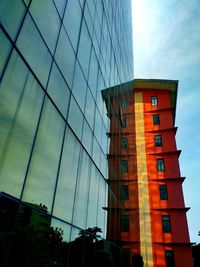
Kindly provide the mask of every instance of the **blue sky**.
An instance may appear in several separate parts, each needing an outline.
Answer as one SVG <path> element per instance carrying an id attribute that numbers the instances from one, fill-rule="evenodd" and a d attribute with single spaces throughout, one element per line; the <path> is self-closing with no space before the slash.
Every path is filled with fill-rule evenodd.
<path id="1" fill-rule="evenodd" d="M 200 230 L 200 0 L 133 0 L 133 14 L 134 68 L 134 78 L 157 79 L 168 79 L 179 80 L 178 94 L 176 116 L 176 126 L 178 126 L 178 131 L 176 136 L 177 148 L 182 150 L 180 161 L 181 175 L 186 177 L 183 187 L 185 199 L 185 205 L 191 208 L 187 214 L 191 242 L 200 243 L 200 237 L 197 235 Z"/>

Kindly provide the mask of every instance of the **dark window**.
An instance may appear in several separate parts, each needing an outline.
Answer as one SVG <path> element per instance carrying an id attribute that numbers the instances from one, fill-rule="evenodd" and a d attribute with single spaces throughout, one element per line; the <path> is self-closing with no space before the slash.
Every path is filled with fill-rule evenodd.
<path id="1" fill-rule="evenodd" d="M 164 172 L 165 171 L 164 160 L 165 159 L 160 158 L 162 159 L 157 159 L 157 168 L 158 172 Z"/>
<path id="2" fill-rule="evenodd" d="M 155 135 L 155 146 L 158 147 L 162 146 L 162 136 L 160 135 Z"/>
<path id="3" fill-rule="evenodd" d="M 126 160 L 121 160 L 120 163 L 120 169 L 121 173 L 124 173 L 128 172 L 128 161 Z"/>
<path id="4" fill-rule="evenodd" d="M 171 231 L 171 227 L 170 216 L 166 215 L 165 215 L 163 216 L 162 217 L 163 231 L 165 233 L 170 233 Z"/>
<path id="5" fill-rule="evenodd" d="M 120 199 L 123 200 L 128 200 L 129 198 L 129 196 L 128 185 L 121 185 L 120 192 Z"/>
<path id="6" fill-rule="evenodd" d="M 126 117 L 123 117 L 122 120 L 122 128 L 126 128 Z"/>
<path id="7" fill-rule="evenodd" d="M 122 99 L 121 102 L 121 107 L 122 109 L 126 109 L 127 107 L 127 103 L 125 99 Z"/>
<path id="8" fill-rule="evenodd" d="M 153 124 L 156 125 L 160 125 L 160 118 L 158 114 L 154 114 L 156 115 L 153 115 Z"/>
<path id="9" fill-rule="evenodd" d="M 175 267 L 174 256 L 174 255 L 173 251 L 169 250 L 166 250 L 165 253 L 166 263 L 166 267 Z"/>
<path id="10" fill-rule="evenodd" d="M 168 199 L 167 186 L 168 185 L 160 185 L 160 199 L 163 200 L 167 200 Z"/>
<path id="11" fill-rule="evenodd" d="M 124 136 L 122 136 L 120 142 L 121 140 L 121 149 L 127 149 L 127 138 Z"/>
<path id="12" fill-rule="evenodd" d="M 157 106 L 158 104 L 158 97 L 156 96 L 152 96 L 151 99 L 152 106 Z"/>
<path id="13" fill-rule="evenodd" d="M 129 230 L 129 219 L 128 215 L 122 215 L 121 218 L 121 231 L 124 232 L 128 232 Z"/>

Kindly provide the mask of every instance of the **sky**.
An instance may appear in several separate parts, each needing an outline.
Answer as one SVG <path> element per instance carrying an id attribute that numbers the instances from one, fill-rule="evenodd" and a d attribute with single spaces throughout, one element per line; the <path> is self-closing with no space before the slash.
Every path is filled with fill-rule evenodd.
<path id="1" fill-rule="evenodd" d="M 179 80 L 175 127 L 178 126 L 178 130 L 176 136 L 177 148 L 182 150 L 179 160 L 180 163 L 181 175 L 186 178 L 183 184 L 183 188 L 186 207 L 191 207 L 187 214 L 189 230 L 191 242 L 200 243 L 200 236 L 197 235 L 200 230 L 200 0 L 132 0 L 133 14 L 133 35 L 134 57 L 134 78 L 155 79 L 166 79 Z"/>

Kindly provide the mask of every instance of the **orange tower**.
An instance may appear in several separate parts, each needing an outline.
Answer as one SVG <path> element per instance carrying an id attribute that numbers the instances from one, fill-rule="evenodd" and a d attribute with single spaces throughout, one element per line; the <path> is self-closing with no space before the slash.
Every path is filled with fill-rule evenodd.
<path id="1" fill-rule="evenodd" d="M 132 255 L 135 253 L 142 255 L 145 267 L 192 267 L 192 257 L 186 215 L 188 208 L 185 207 L 182 188 L 182 183 L 185 177 L 181 177 L 178 159 L 181 151 L 176 148 L 175 136 L 177 128 L 174 127 L 178 81 L 164 80 L 155 80 L 137 79 L 127 83 L 115 86 L 102 91 L 102 95 L 106 103 L 109 119 L 110 117 L 110 130 L 109 134 L 110 142 L 110 148 L 108 156 L 109 173 L 108 181 L 115 195 L 110 193 L 108 197 L 108 219 L 107 238 L 129 249 Z"/>

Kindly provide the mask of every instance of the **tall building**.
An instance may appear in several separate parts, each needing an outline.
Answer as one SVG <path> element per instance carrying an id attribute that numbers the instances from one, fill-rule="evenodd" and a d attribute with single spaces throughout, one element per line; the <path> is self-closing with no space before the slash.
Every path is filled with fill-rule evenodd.
<path id="1" fill-rule="evenodd" d="M 1 239 L 1 266 L 12 266 L 16 265 L 25 266 L 43 266 L 44 262 L 37 263 L 37 259 L 46 259 L 36 245 L 42 245 L 43 241 L 34 242 L 32 235 L 27 236 L 27 229 L 34 231 L 27 215 L 23 215 L 23 223 L 17 224 L 19 212 L 28 210 L 25 206 L 32 209 L 43 215 L 35 217 L 49 216 L 51 229 L 55 229 L 54 235 L 49 228 L 50 237 L 62 235 L 62 240 L 68 244 L 80 237 L 89 237 L 82 231 L 91 227 L 93 234 L 98 228 L 102 230 L 101 237 L 106 239 L 107 225 L 107 202 L 110 186 L 107 182 L 108 124 L 107 111 L 101 95 L 101 90 L 124 82 L 133 78 L 131 0 L 41 0 L 0 0 L 0 7 L 0 112 L 0 175 Z M 55 266 L 63 258 L 64 263 L 58 266 L 76 266 L 69 259 L 69 253 L 62 257 L 58 249 L 54 256 L 52 245 L 45 257 L 53 257 L 48 266 Z M 27 252 L 30 242 L 35 249 Z M 27 261 L 29 256 L 32 261 L 32 265 Z M 84 263 L 84 252 L 80 260 Z M 22 230 L 19 225 L 23 225 L 27 227 Z M 13 206 L 5 204 L 13 202 Z M 24 257 L 23 262 L 19 255 Z M 41 207 L 45 207 L 45 211 Z"/>
<path id="2" fill-rule="evenodd" d="M 192 259 L 186 215 L 188 208 L 185 207 L 182 188 L 182 183 L 185 177 L 181 177 L 178 160 L 181 151 L 177 149 L 175 139 L 177 127 L 175 127 L 175 116 L 178 85 L 178 81 L 166 80 L 154 80 L 136 79 L 129 82 L 125 83 L 103 90 L 102 94 L 106 104 L 109 118 L 110 118 L 110 130 L 108 134 L 110 141 L 110 147 L 108 157 L 109 168 L 108 181 L 114 193 L 121 202 L 116 202 L 111 192 L 108 198 L 108 227 L 107 238 L 129 249 L 134 256 L 134 253 L 142 255 L 145 266 L 152 267 L 192 267 Z"/>

